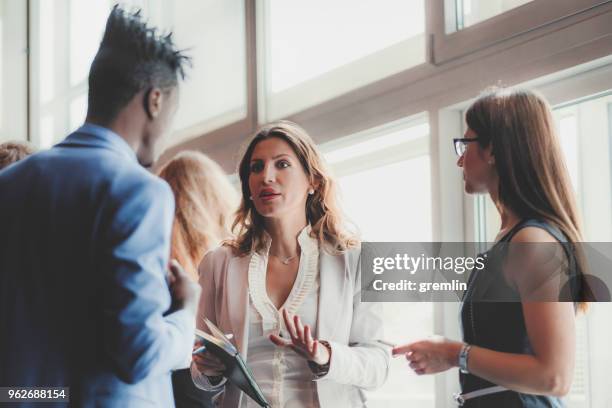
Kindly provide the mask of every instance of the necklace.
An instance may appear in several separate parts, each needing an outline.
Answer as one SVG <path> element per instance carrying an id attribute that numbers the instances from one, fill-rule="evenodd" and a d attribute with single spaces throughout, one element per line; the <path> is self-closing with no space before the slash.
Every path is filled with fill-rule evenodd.
<path id="1" fill-rule="evenodd" d="M 296 254 L 292 256 L 288 257 L 281 257 L 277 255 L 273 254 L 270 254 L 275 257 L 279 260 L 285 265 L 288 265 L 291 260 L 298 257 L 299 254 Z"/>

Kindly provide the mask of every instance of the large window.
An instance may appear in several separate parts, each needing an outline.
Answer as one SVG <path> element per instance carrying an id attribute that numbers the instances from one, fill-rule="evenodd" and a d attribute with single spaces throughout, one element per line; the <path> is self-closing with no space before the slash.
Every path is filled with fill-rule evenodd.
<path id="1" fill-rule="evenodd" d="M 188 136 L 199 135 L 246 117 L 246 76 L 245 13 L 243 0 L 209 1 L 183 0 L 179 2 L 167 2 L 159 0 L 132 0 L 123 3 L 125 7 L 142 8 L 144 18 L 164 30 L 174 29 L 174 42 L 193 58 L 193 68 L 187 70 L 187 81 L 182 84 L 180 92 L 180 109 L 174 124 L 175 134 L 171 143 L 178 143 Z M 34 89 L 32 105 L 33 119 L 33 140 L 43 148 L 50 147 L 84 122 L 87 106 L 87 78 L 90 66 L 99 46 L 109 12 L 115 1 L 107 0 L 33 0 L 32 16 L 38 22 L 30 28 L 35 39 L 33 43 Z M 55 44 L 67 44 L 67 47 L 56 47 Z"/>
<path id="2" fill-rule="evenodd" d="M 265 111 L 261 111 L 266 120 L 283 117 L 374 81 L 394 74 L 425 61 L 425 16 L 423 0 L 385 0 L 373 2 L 366 0 L 338 0 L 334 1 L 318 0 L 305 1 L 297 0 L 265 0 L 260 3 L 259 15 L 261 40 L 260 60 L 262 69 L 261 90 Z"/>
<path id="3" fill-rule="evenodd" d="M 429 127 L 425 114 L 409 120 L 404 120 L 360 133 L 322 146 L 330 163 L 338 177 L 342 208 L 349 218 L 357 227 L 363 241 L 394 242 L 414 241 L 429 242 L 432 238 L 431 190 L 429 144 Z M 405 359 L 400 358 L 391 360 L 391 369 L 388 381 L 380 390 L 370 393 L 369 398 L 372 407 L 391 408 L 412 405 L 425 408 L 434 406 L 434 376 L 419 377 L 410 370 Z M 434 311 L 432 303 L 383 303 L 386 339 L 400 344 L 431 335 L 434 331 Z"/>
<path id="4" fill-rule="evenodd" d="M 434 22 L 432 29 L 434 36 L 433 52 L 437 63 L 453 60 L 487 48 L 491 49 L 509 47 L 518 36 L 534 39 L 543 32 L 552 32 L 560 26 L 573 24 L 586 19 L 592 19 L 592 25 L 608 24 L 601 20 L 601 13 L 609 9 L 608 0 L 442 0 L 433 0 L 434 17 Z"/>
<path id="5" fill-rule="evenodd" d="M 180 90 L 180 109 L 177 114 L 176 125 L 177 133 L 171 142 L 177 143 L 186 138 L 203 134 L 217 128 L 242 119 L 246 116 L 247 102 L 245 20 L 245 0 L 182 0 L 169 2 L 163 0 L 163 5 L 166 10 L 165 24 L 174 31 L 176 43 L 193 57 L 193 69 L 188 71 L 188 78 Z"/>

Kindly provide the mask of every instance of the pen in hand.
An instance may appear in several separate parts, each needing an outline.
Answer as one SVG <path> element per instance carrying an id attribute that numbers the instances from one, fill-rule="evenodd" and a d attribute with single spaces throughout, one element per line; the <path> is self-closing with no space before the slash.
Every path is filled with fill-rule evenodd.
<path id="1" fill-rule="evenodd" d="M 198 348 L 193 351 L 192 354 L 193 355 L 204 352 L 205 350 L 206 352 L 206 347 L 204 346 L 202 346 Z"/>

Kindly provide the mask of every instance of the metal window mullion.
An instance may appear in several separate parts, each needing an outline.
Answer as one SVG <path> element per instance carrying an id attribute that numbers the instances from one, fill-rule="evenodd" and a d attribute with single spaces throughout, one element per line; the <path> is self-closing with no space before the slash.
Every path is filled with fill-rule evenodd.
<path id="1" fill-rule="evenodd" d="M 269 12 L 269 0 L 256 1 L 255 16 L 255 29 L 256 39 L 255 43 L 256 55 L 256 60 L 254 64 L 257 71 L 256 102 L 257 111 L 255 116 L 256 124 L 259 125 L 267 121 L 268 113 L 268 106 L 269 77 L 268 72 L 271 55 L 268 44 L 270 35 L 268 22 Z"/>

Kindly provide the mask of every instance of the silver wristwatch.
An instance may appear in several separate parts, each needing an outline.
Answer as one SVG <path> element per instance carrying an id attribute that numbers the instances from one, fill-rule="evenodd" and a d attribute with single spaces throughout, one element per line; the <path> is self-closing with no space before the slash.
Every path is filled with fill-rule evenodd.
<path id="1" fill-rule="evenodd" d="M 468 360 L 469 354 L 471 347 L 471 345 L 464 343 L 460 351 L 459 356 L 458 363 L 461 373 L 465 374 L 469 373 L 467 366 L 468 364 Z"/>

